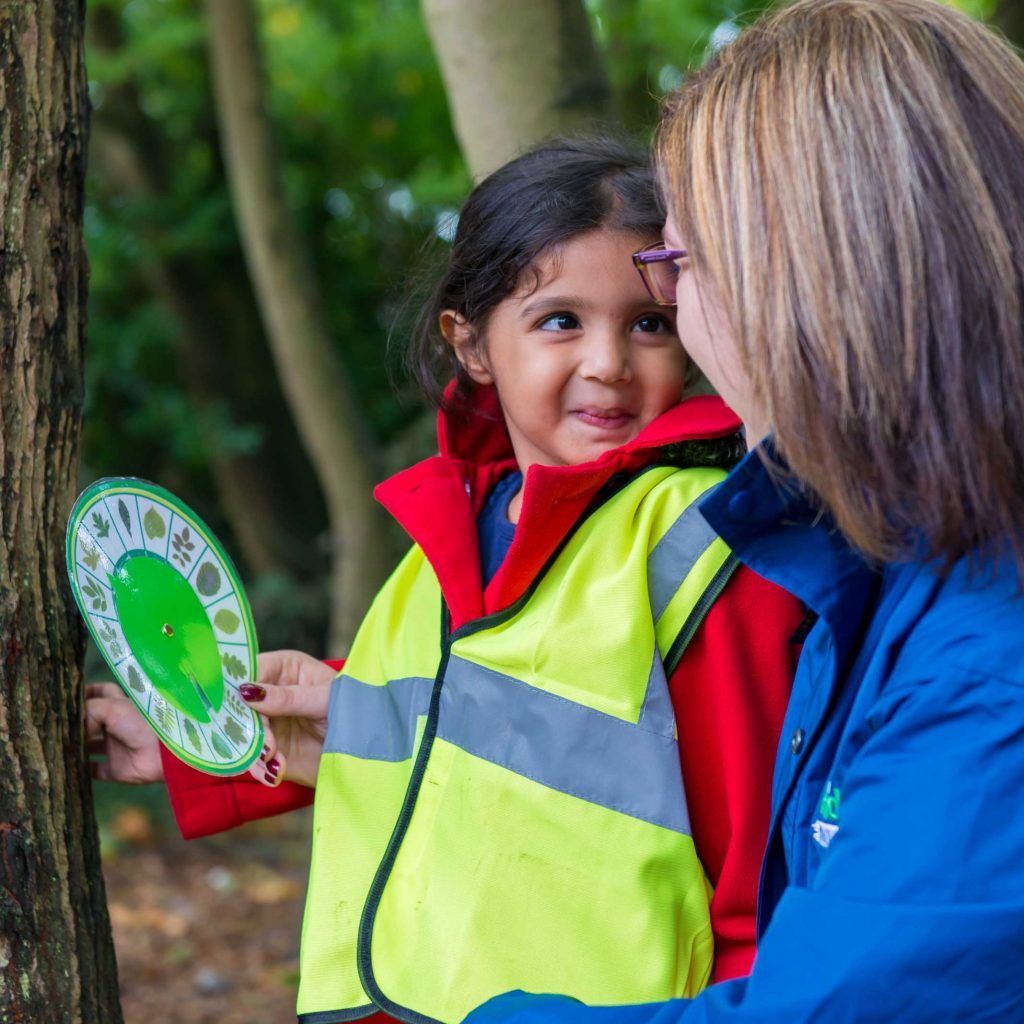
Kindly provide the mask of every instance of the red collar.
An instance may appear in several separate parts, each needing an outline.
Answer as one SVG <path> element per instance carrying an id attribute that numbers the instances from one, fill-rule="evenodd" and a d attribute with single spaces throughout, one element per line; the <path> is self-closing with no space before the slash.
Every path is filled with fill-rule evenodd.
<path id="1" fill-rule="evenodd" d="M 438 414 L 439 454 L 401 472 L 376 487 L 375 495 L 422 549 L 435 571 L 451 613 L 452 628 L 508 606 L 523 594 L 593 498 L 615 472 L 633 473 L 651 462 L 664 446 L 682 441 L 726 436 L 739 430 L 740 422 L 719 397 L 699 396 L 680 403 L 649 424 L 636 438 L 588 463 L 560 467 L 532 466 L 526 475 L 520 519 L 506 561 L 482 593 L 476 519 L 493 484 L 516 466 L 494 388 L 479 388 L 468 410 L 460 415 Z"/>

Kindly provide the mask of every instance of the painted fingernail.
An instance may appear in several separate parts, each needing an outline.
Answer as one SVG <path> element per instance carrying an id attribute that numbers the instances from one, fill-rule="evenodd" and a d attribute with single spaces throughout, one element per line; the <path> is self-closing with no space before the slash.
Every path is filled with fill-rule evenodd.
<path id="1" fill-rule="evenodd" d="M 276 777 L 268 772 L 265 775 L 265 780 L 268 785 L 272 787 L 277 786 L 277 781 Z"/>
<path id="2" fill-rule="evenodd" d="M 263 687 L 252 683 L 244 683 L 239 688 L 239 692 L 246 702 L 259 702 L 266 698 L 266 692 Z"/>
<path id="3" fill-rule="evenodd" d="M 276 779 L 280 770 L 280 762 L 275 758 L 267 763 L 267 773 Z"/>
<path id="4" fill-rule="evenodd" d="M 270 752 L 270 747 L 264 744 L 262 751 L 260 755 L 261 760 L 265 761 L 267 757 Z"/>

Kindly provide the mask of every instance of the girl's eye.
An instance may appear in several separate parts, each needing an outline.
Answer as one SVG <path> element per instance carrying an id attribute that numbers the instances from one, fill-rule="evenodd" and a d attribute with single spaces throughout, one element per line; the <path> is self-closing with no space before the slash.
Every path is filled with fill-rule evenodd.
<path id="1" fill-rule="evenodd" d="M 571 314 L 561 313 L 549 317 L 539 324 L 540 329 L 550 331 L 567 331 L 578 330 L 581 325 L 579 320 Z"/>
<path id="2" fill-rule="evenodd" d="M 644 316 L 635 321 L 632 329 L 639 332 L 652 334 L 659 333 L 674 333 L 673 329 L 664 317 L 651 314 Z"/>

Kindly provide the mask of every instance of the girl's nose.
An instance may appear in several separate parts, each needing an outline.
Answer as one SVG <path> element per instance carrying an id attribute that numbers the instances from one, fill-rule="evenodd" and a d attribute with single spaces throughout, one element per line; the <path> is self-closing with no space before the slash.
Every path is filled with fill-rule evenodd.
<path id="1" fill-rule="evenodd" d="M 609 330 L 595 333 L 588 338 L 581 366 L 581 373 L 585 378 L 596 380 L 602 383 L 614 383 L 627 382 L 632 379 L 631 350 L 628 337 L 624 338 L 620 333 Z"/>

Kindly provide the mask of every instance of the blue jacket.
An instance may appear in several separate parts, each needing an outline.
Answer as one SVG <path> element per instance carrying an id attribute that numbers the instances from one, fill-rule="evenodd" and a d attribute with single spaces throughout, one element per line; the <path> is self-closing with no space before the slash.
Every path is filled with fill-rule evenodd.
<path id="1" fill-rule="evenodd" d="M 799 665 L 775 768 L 772 824 L 763 868 L 759 913 L 759 950 L 752 976 L 713 986 L 693 1000 L 633 1007 L 590 1008 L 564 997 L 512 994 L 493 1000 L 467 1018 L 474 1024 L 725 1024 L 1024 1022 L 1024 604 L 1019 573 L 1009 560 L 973 572 L 965 559 L 943 578 L 929 562 L 870 568 L 832 527 L 797 496 L 781 494 L 753 452 L 701 506 L 706 517 L 748 566 L 796 594 L 820 617 L 809 633 Z"/>

